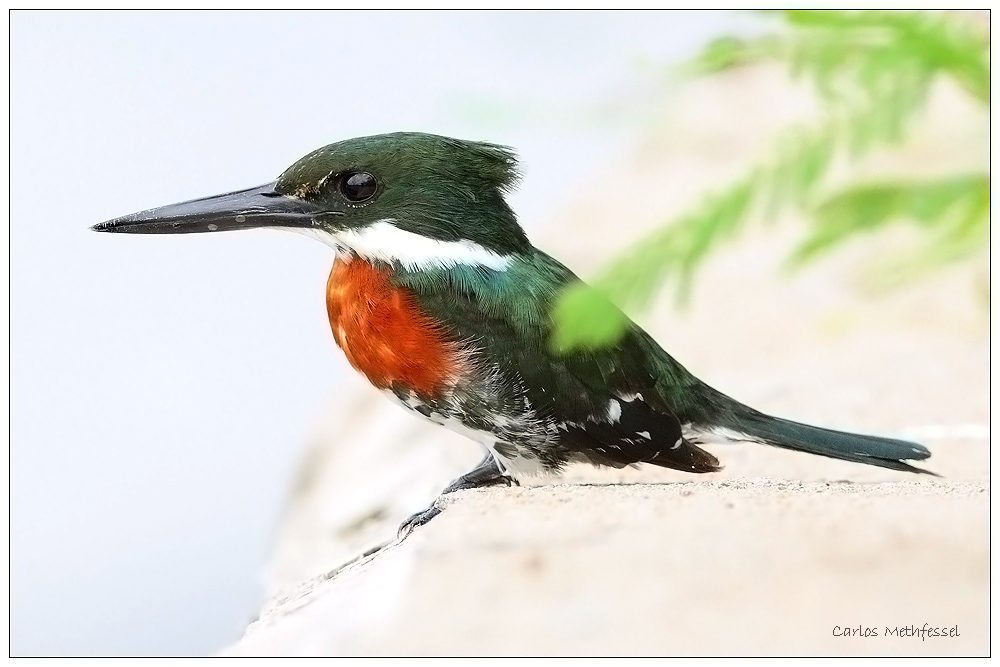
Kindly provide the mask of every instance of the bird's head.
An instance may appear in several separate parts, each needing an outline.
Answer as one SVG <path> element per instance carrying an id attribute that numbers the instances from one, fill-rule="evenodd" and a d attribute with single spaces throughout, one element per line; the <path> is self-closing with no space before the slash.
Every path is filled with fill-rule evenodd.
<path id="1" fill-rule="evenodd" d="M 285 170 L 276 181 L 263 186 L 147 210 L 94 225 L 94 231 L 130 233 L 196 233 L 268 227 L 288 229 L 314 235 L 343 253 L 359 255 L 369 260 L 395 263 L 409 269 L 469 264 L 501 269 L 510 256 L 529 251 L 531 246 L 503 197 L 517 182 L 516 160 L 509 148 L 421 133 L 395 133 L 351 139 L 329 145 L 310 153 Z"/>

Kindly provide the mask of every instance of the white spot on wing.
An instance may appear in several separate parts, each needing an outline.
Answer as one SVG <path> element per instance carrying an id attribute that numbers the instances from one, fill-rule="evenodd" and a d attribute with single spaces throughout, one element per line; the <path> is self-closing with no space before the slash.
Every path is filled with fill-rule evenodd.
<path id="1" fill-rule="evenodd" d="M 685 424 L 682 429 L 684 437 L 697 440 L 699 443 L 708 444 L 726 444 L 734 441 L 753 442 L 767 444 L 763 439 L 756 437 L 730 429 L 721 427 L 715 427 L 704 429 L 695 428 L 690 424 Z"/>
<path id="2" fill-rule="evenodd" d="M 607 418 L 610 423 L 615 423 L 619 421 L 622 413 L 621 405 L 617 400 L 612 399 L 608 401 L 607 410 Z"/>

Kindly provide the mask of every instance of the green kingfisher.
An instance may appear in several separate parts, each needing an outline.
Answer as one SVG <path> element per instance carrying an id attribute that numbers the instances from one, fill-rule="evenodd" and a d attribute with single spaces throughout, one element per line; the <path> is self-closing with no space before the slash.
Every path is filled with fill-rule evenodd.
<path id="1" fill-rule="evenodd" d="M 333 247 L 336 255 L 326 288 L 326 303 L 333 336 L 352 366 L 391 399 L 424 418 L 470 437 L 486 450 L 482 463 L 450 484 L 443 492 L 515 482 L 519 476 L 558 471 L 572 461 L 619 468 L 641 462 L 697 474 L 720 470 L 719 460 L 699 446 L 712 436 L 758 443 L 902 471 L 928 472 L 904 462 L 929 458 L 926 447 L 907 441 L 835 431 L 768 416 L 742 404 L 701 382 L 664 351 L 647 332 L 629 321 L 619 341 L 602 347 L 561 350 L 553 346 L 553 304 L 566 287 L 579 280 L 568 268 L 531 244 L 504 198 L 518 181 L 517 160 L 508 147 L 420 133 L 394 133 L 345 140 L 316 150 L 290 166 L 275 181 L 262 186 L 143 211 L 95 225 L 93 230 L 114 233 L 177 234 L 273 227 L 308 234 Z M 425 523 L 440 511 L 434 504 L 402 525 L 409 529 Z"/>

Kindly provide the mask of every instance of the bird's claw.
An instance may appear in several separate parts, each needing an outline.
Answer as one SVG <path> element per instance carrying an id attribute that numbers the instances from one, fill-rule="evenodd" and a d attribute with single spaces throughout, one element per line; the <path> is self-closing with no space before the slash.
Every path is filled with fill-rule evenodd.
<path id="1" fill-rule="evenodd" d="M 402 523 L 397 531 L 397 540 L 401 541 L 405 539 L 417 528 L 426 524 L 442 512 L 436 501 L 431 506 L 409 517 Z"/>

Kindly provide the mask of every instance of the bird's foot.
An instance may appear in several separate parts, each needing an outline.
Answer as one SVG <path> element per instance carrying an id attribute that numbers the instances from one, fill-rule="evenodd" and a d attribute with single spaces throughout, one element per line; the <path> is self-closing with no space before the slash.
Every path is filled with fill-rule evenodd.
<path id="1" fill-rule="evenodd" d="M 518 480 L 507 475 L 501 475 L 478 483 L 470 483 L 462 478 L 457 479 L 442 491 L 442 495 L 462 490 L 478 488 L 483 488 L 503 485 L 508 487 L 515 486 L 521 486 Z"/>
<path id="2" fill-rule="evenodd" d="M 407 518 L 399 527 L 397 533 L 397 540 L 401 541 L 407 538 L 413 530 L 425 524 L 442 512 L 442 511 L 437 505 L 436 499 L 429 507 Z"/>
<path id="3" fill-rule="evenodd" d="M 491 455 L 487 455 L 473 470 L 450 483 L 442 492 L 442 496 L 456 491 L 502 485 L 511 486 L 520 484 L 517 480 L 502 472 L 496 462 Z M 427 523 L 443 511 L 437 504 L 440 497 L 427 508 L 411 516 L 401 524 L 397 533 L 397 538 L 402 541 L 415 529 Z"/>

